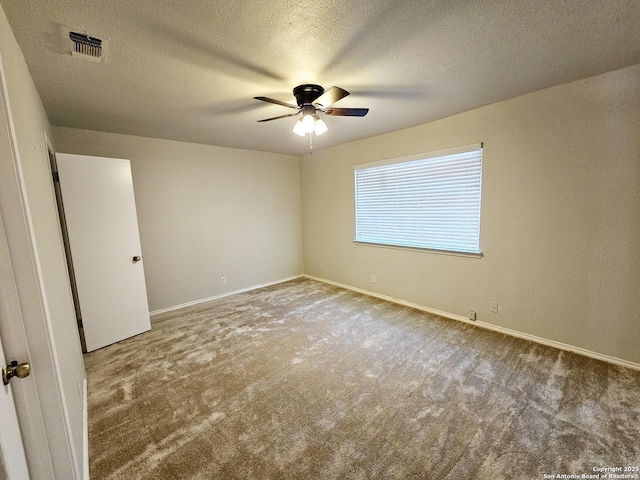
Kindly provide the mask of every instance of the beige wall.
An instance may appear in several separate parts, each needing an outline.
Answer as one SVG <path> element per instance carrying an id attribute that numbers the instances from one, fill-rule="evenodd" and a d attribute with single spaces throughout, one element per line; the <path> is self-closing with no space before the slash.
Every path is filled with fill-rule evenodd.
<path id="1" fill-rule="evenodd" d="M 41 282 L 37 282 L 36 293 L 31 297 L 25 287 L 20 292 L 26 330 L 29 337 L 29 353 L 42 405 L 42 411 L 55 471 L 60 478 L 73 478 L 72 465 L 69 455 L 69 443 L 75 448 L 77 473 L 82 476 L 83 431 L 83 397 L 78 386 L 84 382 L 84 369 L 61 237 L 53 188 L 44 137 L 44 133 L 50 134 L 49 122 L 29 71 L 2 9 L 0 7 L 0 52 L 6 76 L 6 83 L 17 142 L 17 148 L 25 183 L 29 212 L 31 216 Z M 47 465 L 41 464 L 47 455 L 32 449 L 28 454 L 33 476 L 48 469 Z M 26 264 L 31 262 L 27 245 L 23 245 L 25 263 L 13 266 L 19 288 L 28 285 L 22 272 L 29 269 Z M 4 218 L 5 225 L 13 223 L 14 218 Z M 20 211 L 14 211 L 16 219 L 21 216 Z M 61 391 L 56 388 L 59 380 Z"/>
<path id="2" fill-rule="evenodd" d="M 76 129 L 54 127 L 57 151 L 62 152 L 131 159 L 150 310 L 154 311 L 265 283 L 302 274 L 301 214 L 298 158 L 290 156 Z M 226 276 L 227 284 L 221 286 L 221 276 Z"/>
<path id="3" fill-rule="evenodd" d="M 478 109 L 432 123 L 315 152 L 313 156 L 300 157 L 305 273 L 465 317 L 470 309 L 476 310 L 480 321 L 634 362 L 640 362 L 640 309 L 638 305 L 640 285 L 640 65 L 574 83 L 563 85 Z M 481 242 L 484 258 L 477 259 L 352 244 L 354 229 L 353 165 L 388 158 L 468 144 L 484 141 Z M 498 314 L 489 312 L 489 301 L 498 301 L 502 307 Z M 370 283 L 370 274 L 377 275 L 377 284 Z"/>

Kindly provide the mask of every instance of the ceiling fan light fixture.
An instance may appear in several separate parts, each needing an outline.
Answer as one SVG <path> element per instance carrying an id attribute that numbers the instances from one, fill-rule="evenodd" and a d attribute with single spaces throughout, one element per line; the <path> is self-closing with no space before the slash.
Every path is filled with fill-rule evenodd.
<path id="1" fill-rule="evenodd" d="M 314 132 L 315 131 L 316 135 L 320 135 L 326 132 L 328 129 L 325 122 L 321 119 L 316 116 L 315 128 Z"/>
<path id="2" fill-rule="evenodd" d="M 295 122 L 295 124 L 293 128 L 293 132 L 298 135 L 303 136 L 305 136 L 307 132 L 306 131 L 304 126 L 302 122 L 302 118 L 299 119 L 299 120 Z"/>
<path id="3" fill-rule="evenodd" d="M 326 123 L 315 114 L 308 114 L 310 115 L 305 115 L 301 118 L 294 124 L 293 131 L 296 135 L 304 136 L 308 133 L 314 132 L 317 136 L 325 133 L 328 129 Z"/>
<path id="4" fill-rule="evenodd" d="M 306 133 L 310 133 L 314 131 L 315 127 L 315 115 L 311 114 L 304 114 L 301 120 L 302 125 Z"/>

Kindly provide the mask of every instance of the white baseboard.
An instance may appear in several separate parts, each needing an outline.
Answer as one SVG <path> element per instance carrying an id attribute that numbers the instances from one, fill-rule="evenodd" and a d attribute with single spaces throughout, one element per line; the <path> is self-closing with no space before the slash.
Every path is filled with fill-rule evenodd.
<path id="1" fill-rule="evenodd" d="M 245 292 L 269 286 L 274 285 L 303 277 L 305 275 L 302 274 L 298 275 L 271 282 L 255 285 L 245 288 L 228 292 L 213 296 L 193 301 L 188 302 L 170 307 L 150 312 L 150 316 L 154 316 L 160 314 L 196 305 L 210 301 Z"/>
<path id="2" fill-rule="evenodd" d="M 484 322 L 480 321 L 474 321 L 462 316 L 434 309 L 381 294 L 325 279 L 305 274 L 304 277 L 374 297 L 401 305 L 410 307 L 436 315 L 459 321 L 515 337 L 531 341 L 558 349 L 571 352 L 617 365 L 640 371 L 640 364 L 626 360 L 555 341 Z"/>

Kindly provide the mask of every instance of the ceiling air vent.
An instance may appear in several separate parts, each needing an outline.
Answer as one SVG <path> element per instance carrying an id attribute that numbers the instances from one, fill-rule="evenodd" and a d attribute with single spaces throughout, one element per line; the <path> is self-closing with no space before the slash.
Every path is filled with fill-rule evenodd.
<path id="1" fill-rule="evenodd" d="M 94 59 L 99 61 L 102 55 L 103 50 L 102 47 L 102 39 L 91 37 L 87 35 L 74 32 L 69 32 L 69 37 L 73 43 L 72 55 L 80 55 Z"/>

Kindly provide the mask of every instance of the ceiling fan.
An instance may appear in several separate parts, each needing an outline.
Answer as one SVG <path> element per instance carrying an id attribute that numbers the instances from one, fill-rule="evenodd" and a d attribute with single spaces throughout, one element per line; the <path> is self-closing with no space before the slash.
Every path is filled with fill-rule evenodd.
<path id="1" fill-rule="evenodd" d="M 255 99 L 291 108 L 297 110 L 292 113 L 264 119 L 257 122 L 264 122 L 298 115 L 302 113 L 302 117 L 296 122 L 293 132 L 301 136 L 314 132 L 319 136 L 328 130 L 324 121 L 318 116 L 318 112 L 332 116 L 345 116 L 364 117 L 368 112 L 369 108 L 329 108 L 336 102 L 347 96 L 349 92 L 339 87 L 334 86 L 325 91 L 320 85 L 310 84 L 304 84 L 294 88 L 293 93 L 297 101 L 297 105 L 262 96 L 254 97 Z"/>

